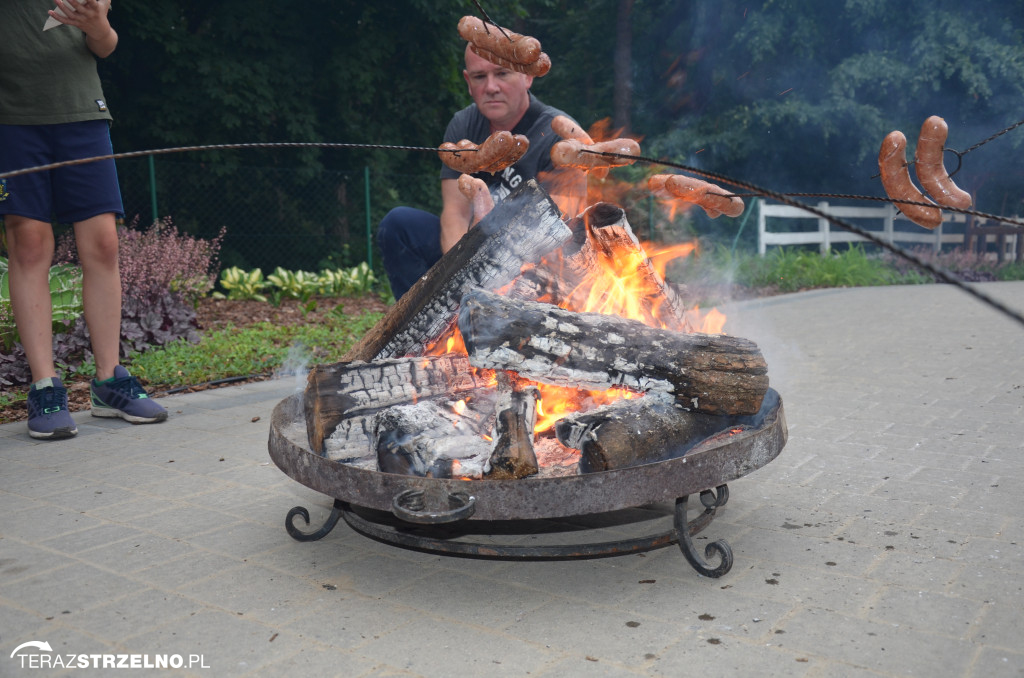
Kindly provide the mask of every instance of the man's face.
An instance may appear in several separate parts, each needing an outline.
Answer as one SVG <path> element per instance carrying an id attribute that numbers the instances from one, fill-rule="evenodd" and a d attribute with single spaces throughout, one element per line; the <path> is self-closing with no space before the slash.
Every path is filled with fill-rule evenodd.
<path id="1" fill-rule="evenodd" d="M 532 77 L 494 64 L 478 56 L 467 47 L 465 56 L 466 68 L 463 72 L 471 96 L 481 112 L 491 123 L 495 130 L 511 130 L 529 107 L 529 89 L 532 84 Z"/>

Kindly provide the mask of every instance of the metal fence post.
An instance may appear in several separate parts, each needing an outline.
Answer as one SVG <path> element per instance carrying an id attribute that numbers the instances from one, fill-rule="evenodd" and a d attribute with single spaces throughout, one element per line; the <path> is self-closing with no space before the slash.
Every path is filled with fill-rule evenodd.
<path id="1" fill-rule="evenodd" d="M 371 231 L 371 209 L 370 186 L 370 171 L 369 166 L 364 166 L 365 207 L 366 211 L 366 226 L 367 248 L 367 263 L 372 270 L 373 266 L 373 260 L 372 251 L 373 245 Z"/>
<path id="2" fill-rule="evenodd" d="M 152 216 L 152 223 L 156 223 L 158 219 L 157 192 L 155 174 L 155 163 L 153 155 L 148 155 L 148 163 L 150 187 L 150 193 Z"/>

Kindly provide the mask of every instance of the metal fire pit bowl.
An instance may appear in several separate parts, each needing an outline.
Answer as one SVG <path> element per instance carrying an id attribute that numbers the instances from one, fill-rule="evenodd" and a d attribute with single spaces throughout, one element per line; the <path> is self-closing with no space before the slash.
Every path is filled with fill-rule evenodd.
<path id="1" fill-rule="evenodd" d="M 728 483 L 766 465 L 781 453 L 788 435 L 781 397 L 769 388 L 760 412 L 753 416 L 728 418 L 728 426 L 675 458 L 627 468 L 562 477 L 497 480 L 463 480 L 407 476 L 363 469 L 333 461 L 311 451 L 307 443 L 302 394 L 296 394 L 278 403 L 273 413 L 268 446 L 271 458 L 280 469 L 298 483 L 335 499 L 332 513 L 323 526 L 311 533 L 295 527 L 294 518 L 300 515 L 309 526 L 309 512 L 302 506 L 291 509 L 285 519 L 287 532 L 298 541 L 313 541 L 327 535 L 342 517 L 355 530 L 379 540 L 409 548 L 447 554 L 491 558 L 553 559 L 586 558 L 639 552 L 677 543 L 692 566 L 703 575 L 718 577 L 732 569 L 732 552 L 725 541 L 710 542 L 705 549 L 705 557 L 719 556 L 719 565 L 712 567 L 701 559 L 690 538 L 706 527 L 728 499 Z M 500 521 L 562 518 L 609 512 L 675 500 L 673 528 L 660 534 L 622 541 L 566 546 L 507 546 L 454 541 L 437 528 L 464 521 Z M 697 518 L 687 521 L 687 498 L 697 493 L 705 510 Z M 367 519 L 358 508 L 387 512 L 398 521 Z"/>

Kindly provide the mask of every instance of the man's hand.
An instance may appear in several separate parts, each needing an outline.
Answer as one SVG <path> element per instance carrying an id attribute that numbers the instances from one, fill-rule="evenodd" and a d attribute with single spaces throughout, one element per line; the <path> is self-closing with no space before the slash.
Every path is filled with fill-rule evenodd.
<path id="1" fill-rule="evenodd" d="M 471 212 L 471 204 L 459 189 L 457 179 L 443 179 L 441 182 L 443 207 L 440 219 L 441 223 L 441 240 L 440 244 L 442 253 L 446 253 L 453 246 L 468 232 L 470 226 Z"/>
<path id="2" fill-rule="evenodd" d="M 55 0 L 56 8 L 61 10 L 64 16 L 53 10 L 49 11 L 50 16 L 64 24 L 76 27 L 83 31 L 86 35 L 87 46 L 98 58 L 104 58 L 113 52 L 118 42 L 118 36 L 110 24 L 107 15 L 111 6 L 111 0 L 85 0 L 83 4 L 76 0 Z"/>

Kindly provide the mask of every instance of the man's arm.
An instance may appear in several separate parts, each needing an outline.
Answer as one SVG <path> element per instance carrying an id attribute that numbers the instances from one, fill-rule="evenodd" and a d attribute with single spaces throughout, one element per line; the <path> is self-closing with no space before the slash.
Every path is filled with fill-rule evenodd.
<path id="1" fill-rule="evenodd" d="M 468 232 L 471 216 L 471 204 L 458 188 L 458 181 L 454 179 L 443 179 L 441 183 L 443 206 L 440 218 L 441 226 L 441 247 L 442 253 L 446 253 L 464 235 Z"/>

